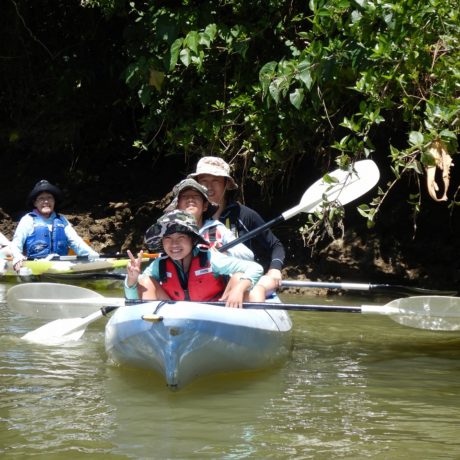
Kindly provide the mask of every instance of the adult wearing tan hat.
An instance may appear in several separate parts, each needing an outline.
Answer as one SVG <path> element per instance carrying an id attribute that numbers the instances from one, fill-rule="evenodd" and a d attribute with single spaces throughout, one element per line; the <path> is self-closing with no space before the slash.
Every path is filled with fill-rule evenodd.
<path id="1" fill-rule="evenodd" d="M 238 190 L 238 186 L 230 173 L 230 166 L 223 159 L 213 156 L 207 156 L 200 159 L 196 167 L 196 171 L 188 176 L 207 188 L 209 200 L 219 205 L 218 210 L 214 213 L 214 218 L 219 220 L 232 230 L 236 237 L 241 236 L 266 223 L 257 212 L 250 208 L 241 204 L 228 195 L 228 191 Z M 245 243 L 254 253 L 257 261 L 263 265 L 266 271 L 266 276 L 262 277 L 261 281 L 268 292 L 276 290 L 279 286 L 282 278 L 281 270 L 283 266 L 285 257 L 285 250 L 279 239 L 269 230 L 265 231 Z"/>

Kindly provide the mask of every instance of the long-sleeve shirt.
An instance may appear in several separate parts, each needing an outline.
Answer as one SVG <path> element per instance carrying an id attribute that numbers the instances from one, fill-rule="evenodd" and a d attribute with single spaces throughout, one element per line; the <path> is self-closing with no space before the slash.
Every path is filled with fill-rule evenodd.
<path id="1" fill-rule="evenodd" d="M 65 234 L 68 240 L 68 245 L 77 255 L 82 256 L 97 257 L 100 255 L 88 245 L 77 233 L 73 227 L 64 216 L 60 215 L 66 224 L 65 229 Z M 12 242 L 21 253 L 25 251 L 24 246 L 28 237 L 32 235 L 35 230 L 34 221 L 34 217 L 29 214 L 27 214 L 21 218 L 14 234 Z M 54 212 L 47 218 L 41 216 L 35 217 L 48 226 L 49 230 L 52 231 L 53 222 L 56 217 L 56 213 Z"/>
<path id="2" fill-rule="evenodd" d="M 266 230 L 244 243 L 252 250 L 255 255 L 255 260 L 260 263 L 267 269 L 276 269 L 281 270 L 283 266 L 285 257 L 285 251 L 284 247 L 278 238 L 269 230 Z M 252 230 L 265 224 L 265 222 L 257 212 L 250 208 L 237 202 L 230 202 L 221 214 L 219 220 L 234 233 L 236 237 L 242 236 Z"/>
<path id="3" fill-rule="evenodd" d="M 13 265 L 19 261 L 24 259 L 24 257 L 19 249 L 0 232 L 0 258 L 9 256 L 13 256 Z"/>
<path id="4" fill-rule="evenodd" d="M 226 275 L 230 276 L 237 272 L 242 273 L 242 277 L 250 279 L 253 286 L 255 285 L 263 273 L 263 267 L 255 262 L 236 258 L 218 252 L 214 250 L 209 250 L 208 255 L 210 258 L 212 272 L 217 275 Z M 160 260 L 158 257 L 146 268 L 141 276 L 145 277 L 150 276 L 160 282 Z M 125 280 L 124 286 L 125 290 L 125 295 L 127 299 L 138 299 L 137 285 L 128 287 Z M 186 277 L 181 264 L 175 263 L 179 272 L 182 276 Z M 193 256 L 197 255 L 199 250 L 195 247 L 193 250 Z"/>

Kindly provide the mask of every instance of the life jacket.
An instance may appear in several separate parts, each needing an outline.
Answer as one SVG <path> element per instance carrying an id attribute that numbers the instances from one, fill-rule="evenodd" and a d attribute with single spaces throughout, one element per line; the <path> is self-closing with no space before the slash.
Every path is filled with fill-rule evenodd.
<path id="1" fill-rule="evenodd" d="M 218 225 L 209 228 L 201 235 L 210 243 L 209 247 L 213 247 L 218 243 L 222 244 L 223 236 L 222 238 L 222 233 Z"/>
<path id="2" fill-rule="evenodd" d="M 29 215 L 33 216 L 34 228 L 33 233 L 25 240 L 26 256 L 29 258 L 43 258 L 51 254 L 66 255 L 68 252 L 68 239 L 65 233 L 65 227 L 69 224 L 66 220 L 57 214 L 52 223 L 52 230 L 50 231 L 47 224 L 40 219 L 38 214 L 33 211 Z"/>
<path id="3" fill-rule="evenodd" d="M 160 259 L 159 264 L 160 284 L 171 299 L 176 300 L 210 301 L 217 300 L 225 290 L 227 278 L 223 276 L 216 276 L 213 274 L 207 250 L 201 250 L 197 255 L 192 258 L 188 274 L 188 281 L 184 281 L 178 272 L 177 267 L 172 260 L 168 257 Z"/>

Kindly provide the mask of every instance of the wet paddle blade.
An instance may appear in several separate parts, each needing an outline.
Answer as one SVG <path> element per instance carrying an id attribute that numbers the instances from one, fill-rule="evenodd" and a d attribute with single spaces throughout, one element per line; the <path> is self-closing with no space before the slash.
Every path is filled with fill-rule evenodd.
<path id="1" fill-rule="evenodd" d="M 102 306 L 107 304 L 97 302 L 98 298 L 100 302 L 104 302 L 105 297 L 94 291 L 81 287 L 56 283 L 24 283 L 10 288 L 7 293 L 7 303 L 9 308 L 25 316 L 50 320 L 65 318 L 70 318 L 86 316 L 96 311 Z M 65 299 L 79 299 L 80 303 L 69 306 Z M 85 299 L 92 299 L 95 301 L 90 303 Z M 47 303 L 40 302 L 44 299 L 48 300 Z"/>
<path id="2" fill-rule="evenodd" d="M 21 339 L 31 342 L 46 345 L 51 345 L 62 344 L 67 342 L 79 340 L 83 335 L 88 325 L 102 317 L 103 315 L 102 311 L 98 311 L 84 318 L 71 318 L 59 319 L 46 324 L 24 335 Z"/>
<path id="3" fill-rule="evenodd" d="M 416 296 L 397 299 L 386 305 L 399 309 L 399 314 L 393 315 L 389 315 L 391 319 L 404 326 L 420 329 L 435 331 L 460 331 L 460 297 L 435 296 Z"/>

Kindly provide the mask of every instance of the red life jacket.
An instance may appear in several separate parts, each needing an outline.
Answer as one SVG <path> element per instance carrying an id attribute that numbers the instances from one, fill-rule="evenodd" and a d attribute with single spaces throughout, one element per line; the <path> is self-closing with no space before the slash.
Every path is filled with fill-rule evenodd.
<path id="1" fill-rule="evenodd" d="M 210 242 L 210 243 L 209 247 L 213 247 L 217 245 L 220 246 L 223 244 L 223 240 L 222 233 L 219 227 L 219 226 L 216 225 L 207 229 L 206 230 L 202 235 L 206 240 Z"/>
<path id="2" fill-rule="evenodd" d="M 213 273 L 207 251 L 200 251 L 200 253 L 192 258 L 188 274 L 188 283 L 184 287 L 181 282 L 181 277 L 177 271 L 177 267 L 169 257 L 160 260 L 160 265 L 159 270 L 161 279 L 160 284 L 171 299 L 176 300 L 211 301 L 219 299 L 226 287 L 226 277 L 220 275 L 216 277 Z"/>

